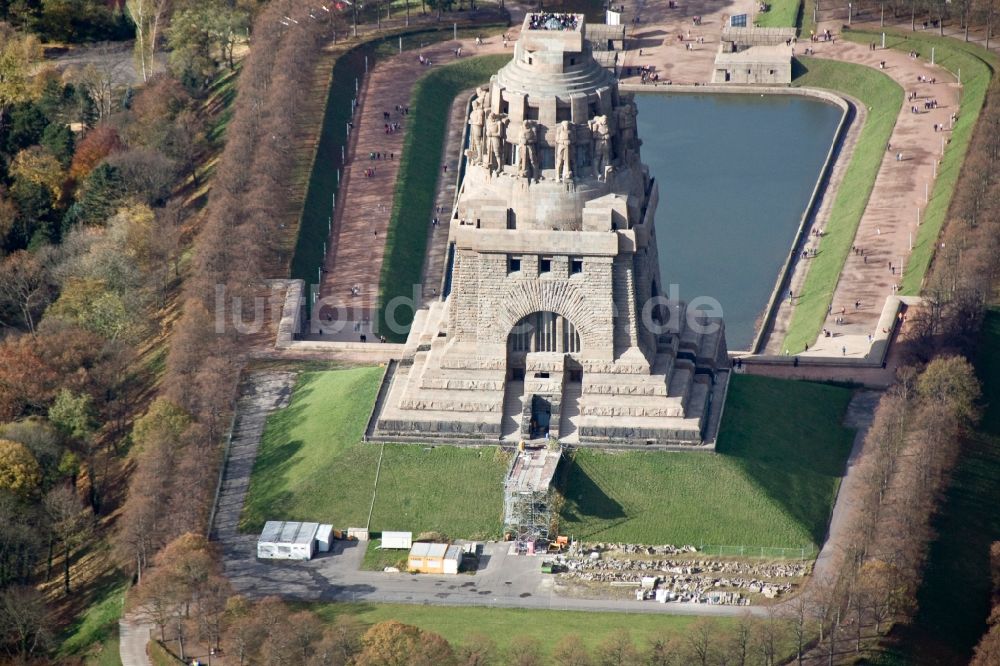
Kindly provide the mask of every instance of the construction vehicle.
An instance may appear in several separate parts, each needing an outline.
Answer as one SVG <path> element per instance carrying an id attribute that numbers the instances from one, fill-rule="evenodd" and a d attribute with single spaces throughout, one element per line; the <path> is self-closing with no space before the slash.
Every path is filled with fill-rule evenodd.
<path id="1" fill-rule="evenodd" d="M 548 550 L 551 553 L 561 553 L 569 546 L 569 538 L 566 536 L 557 536 L 555 540 L 549 543 Z"/>

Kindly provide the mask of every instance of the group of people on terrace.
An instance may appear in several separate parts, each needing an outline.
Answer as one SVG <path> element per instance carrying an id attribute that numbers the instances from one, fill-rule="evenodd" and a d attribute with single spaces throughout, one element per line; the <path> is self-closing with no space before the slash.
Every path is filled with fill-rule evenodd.
<path id="1" fill-rule="evenodd" d="M 530 15 L 529 22 L 529 29 L 534 30 L 573 30 L 577 29 L 579 22 L 578 15 L 570 13 L 538 13 Z"/>

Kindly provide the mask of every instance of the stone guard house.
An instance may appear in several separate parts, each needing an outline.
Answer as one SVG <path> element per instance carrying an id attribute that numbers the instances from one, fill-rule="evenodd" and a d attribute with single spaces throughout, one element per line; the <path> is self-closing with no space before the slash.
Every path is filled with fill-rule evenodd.
<path id="1" fill-rule="evenodd" d="M 401 441 L 487 441 L 555 438 L 580 445 L 629 446 L 702 445 L 711 421 L 718 417 L 730 373 L 722 320 L 690 316 L 684 304 L 662 298 L 654 221 L 659 189 L 641 159 L 634 99 L 618 91 L 617 80 L 593 58 L 582 14 L 528 14 L 512 60 L 475 94 L 468 123 L 467 167 L 450 228 L 450 292 L 415 316 L 403 359 L 385 374 L 371 438 Z"/>

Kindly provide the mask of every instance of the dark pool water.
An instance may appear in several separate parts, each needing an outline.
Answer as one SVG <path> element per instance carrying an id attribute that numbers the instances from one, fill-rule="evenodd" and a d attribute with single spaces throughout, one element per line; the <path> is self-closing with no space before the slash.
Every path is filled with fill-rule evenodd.
<path id="1" fill-rule="evenodd" d="M 683 301 L 705 296 L 717 299 L 722 306 L 730 349 L 748 349 L 755 332 L 755 324 L 765 307 L 821 169 L 841 115 L 840 108 L 808 97 L 732 94 L 638 93 L 639 135 L 643 139 L 642 158 L 659 184 L 660 202 L 655 216 L 662 285 L 677 284 Z"/>

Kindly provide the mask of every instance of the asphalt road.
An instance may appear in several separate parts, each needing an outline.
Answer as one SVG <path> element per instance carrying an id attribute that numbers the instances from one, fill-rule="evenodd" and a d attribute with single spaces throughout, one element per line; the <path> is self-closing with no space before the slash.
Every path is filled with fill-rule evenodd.
<path id="1" fill-rule="evenodd" d="M 256 535 L 245 535 L 224 545 L 225 573 L 240 593 L 257 598 L 270 595 L 301 601 L 326 601 L 395 603 L 611 612 L 727 616 L 741 615 L 749 610 L 755 614 L 766 614 L 765 608 L 683 603 L 660 603 L 644 601 L 571 598 L 559 595 L 553 590 L 555 578 L 540 572 L 542 557 L 509 555 L 510 543 L 486 543 L 482 569 L 473 574 L 443 575 L 374 572 L 359 570 L 366 546 L 364 542 L 335 542 L 333 552 L 320 554 L 310 562 L 260 561 L 255 558 Z"/>

